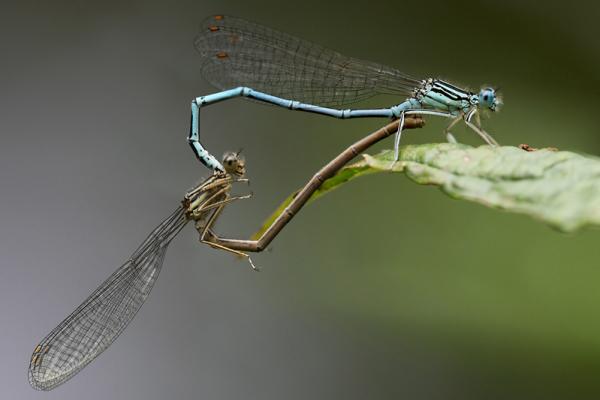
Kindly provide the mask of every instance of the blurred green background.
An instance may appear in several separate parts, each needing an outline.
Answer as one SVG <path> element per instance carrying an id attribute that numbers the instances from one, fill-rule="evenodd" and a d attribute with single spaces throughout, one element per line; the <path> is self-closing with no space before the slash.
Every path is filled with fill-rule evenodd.
<path id="1" fill-rule="evenodd" d="M 505 107 L 483 123 L 501 144 L 546 147 L 600 155 L 600 137 L 597 127 L 600 86 L 599 5 L 588 1 L 386 1 L 350 2 L 310 1 L 240 1 L 24 2 L 3 14 L 3 41 L 6 46 L 3 105 L 6 114 L 3 131 L 14 134 L 14 142 L 6 135 L 3 184 L 8 219 L 20 203 L 27 207 L 27 229 L 4 230 L 5 255 L 18 243 L 33 243 L 44 248 L 69 249 L 70 255 L 43 256 L 50 265 L 81 261 L 74 249 L 98 249 L 93 259 L 115 266 L 177 199 L 173 197 L 204 172 L 185 144 L 190 98 L 215 91 L 201 78 L 192 40 L 202 19 L 218 12 L 253 20 L 354 56 L 394 66 L 416 77 L 439 77 L 475 90 L 484 85 L 501 86 Z M 165 274 L 157 285 L 186 299 L 197 291 L 233 299 L 240 308 L 219 318 L 243 318 L 268 307 L 255 322 L 229 329 L 239 334 L 224 348 L 235 349 L 247 332 L 266 334 L 265 341 L 254 342 L 269 365 L 282 371 L 275 380 L 270 373 L 248 383 L 242 379 L 254 366 L 250 358 L 227 354 L 237 370 L 221 374 L 247 398 L 285 398 L 467 399 L 600 398 L 599 231 L 590 229 L 566 236 L 532 219 L 450 199 L 434 188 L 417 186 L 401 175 L 379 174 L 354 181 L 304 209 L 263 254 L 254 257 L 263 272 L 253 275 L 232 266 L 195 273 L 176 288 Z M 203 143 L 215 153 L 243 147 L 255 198 L 230 207 L 222 218 L 221 231 L 231 236 L 249 237 L 280 202 L 348 144 L 385 123 L 377 120 L 341 121 L 235 100 L 203 110 Z M 35 314 L 45 319 L 31 331 L 19 355 L 25 363 L 36 339 L 113 270 L 107 266 L 90 280 L 79 280 L 75 296 L 48 315 L 48 310 Z M 194 234 L 186 231 L 185 247 L 170 251 L 168 276 L 190 270 L 201 262 L 235 264 L 229 256 L 196 247 Z M 286 342 L 288 329 L 329 360 L 326 366 L 306 363 L 303 374 L 285 373 L 297 362 L 286 355 L 281 344 L 268 351 L 273 342 Z M 51 289 L 72 272 L 39 266 L 30 280 L 21 280 L 23 295 L 52 300 Z M 403 135 L 404 144 L 442 141 L 445 120 L 428 119 L 426 128 Z M 169 296 L 155 293 L 138 318 L 179 324 L 160 303 Z M 168 360 L 166 374 L 178 375 L 187 353 L 175 361 L 163 355 L 176 343 L 157 341 L 147 355 Z M 42 205 L 23 200 L 25 188 L 41 182 L 51 195 Z M 81 224 L 89 233 L 73 239 L 57 230 L 63 220 Z M 461 142 L 480 144 L 476 136 L 461 126 L 453 132 Z M 141 334 L 143 321 L 136 321 L 116 346 Z M 266 315 L 287 315 L 295 323 L 277 327 Z M 182 342 L 195 338 L 190 321 L 176 337 Z M 180 398 L 212 397 L 202 390 L 205 383 Z M 33 173 L 6 182 L 27 165 L 35 165 Z M 400 99 L 378 98 L 361 105 L 388 105 Z M 151 361 L 131 375 L 153 376 Z M 343 351 L 328 356 L 327 343 L 336 343 Z M 78 380 L 89 384 L 99 372 L 97 368 Z M 100 253 L 105 241 L 115 259 Z M 19 111 L 28 116 L 13 121 L 10 114 Z M 370 151 L 392 147 L 390 139 Z M 65 185 L 61 195 L 52 191 L 55 184 Z M 280 384 L 279 391 L 268 392 L 265 386 Z M 3 301 L 7 308 L 27 301 Z M 195 308 L 189 321 L 203 318 Z M 32 135 L 40 140 L 40 148 L 31 145 Z M 183 376 L 193 383 L 194 370 Z M 211 289 L 211 279 L 223 279 Z M 196 287 L 196 279 L 210 288 Z M 317 334 L 307 326 L 319 326 Z"/>

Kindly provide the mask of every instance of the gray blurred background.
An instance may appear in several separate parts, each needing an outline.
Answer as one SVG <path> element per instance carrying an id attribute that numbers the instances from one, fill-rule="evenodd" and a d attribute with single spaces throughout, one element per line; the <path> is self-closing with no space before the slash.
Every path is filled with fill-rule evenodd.
<path id="1" fill-rule="evenodd" d="M 189 226 L 172 244 L 154 291 L 130 327 L 104 354 L 65 385 L 44 395 L 27 384 L 26 369 L 34 345 L 128 257 L 150 230 L 177 205 L 184 191 L 207 173 L 186 145 L 191 98 L 214 91 L 200 76 L 193 39 L 203 18 L 219 12 L 244 17 L 325 45 L 346 54 L 395 66 L 417 77 L 438 76 L 477 90 L 483 83 L 501 86 L 507 106 L 485 124 L 500 142 L 600 154 L 600 136 L 597 128 L 600 85 L 599 7 L 592 2 L 454 1 L 285 2 L 277 1 L 26 1 L 3 3 L 0 15 L 0 222 L 0 380 L 3 399 L 473 399 L 600 398 L 599 233 L 593 229 L 566 236 L 528 218 L 449 199 L 434 188 L 418 186 L 399 175 L 382 174 L 359 179 L 306 208 L 273 243 L 271 250 L 254 258 L 264 271 L 254 274 L 244 261 L 197 244 L 197 233 Z M 247 238 L 288 194 L 303 184 L 321 166 L 351 142 L 384 123 L 378 120 L 342 121 L 235 100 L 203 110 L 203 143 L 215 153 L 244 148 L 255 198 L 229 207 L 218 228 L 221 233 Z M 406 134 L 404 143 L 440 142 L 444 122 L 429 118 L 427 128 Z M 460 141 L 479 145 L 476 136 L 462 128 L 455 130 Z M 398 99 L 379 99 L 365 105 L 388 105 Z M 388 140 L 377 148 L 392 147 Z"/>

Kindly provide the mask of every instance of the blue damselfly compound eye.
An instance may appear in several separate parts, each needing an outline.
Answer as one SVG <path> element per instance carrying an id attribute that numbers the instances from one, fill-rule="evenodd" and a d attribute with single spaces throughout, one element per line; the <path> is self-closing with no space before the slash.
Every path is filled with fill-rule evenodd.
<path id="1" fill-rule="evenodd" d="M 486 108 L 490 109 L 492 111 L 497 111 L 500 106 L 503 103 L 497 94 L 495 89 L 488 87 L 482 88 L 478 95 L 479 101 L 480 106 Z"/>

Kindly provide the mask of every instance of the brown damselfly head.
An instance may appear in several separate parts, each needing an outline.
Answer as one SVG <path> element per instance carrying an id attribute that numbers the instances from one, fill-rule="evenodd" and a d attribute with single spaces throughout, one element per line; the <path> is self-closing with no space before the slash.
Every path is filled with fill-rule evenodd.
<path id="1" fill-rule="evenodd" d="M 240 177 L 244 176 L 246 171 L 245 168 L 245 160 L 243 156 L 241 156 L 241 150 L 237 152 L 226 152 L 223 156 L 222 163 L 227 173 Z"/>

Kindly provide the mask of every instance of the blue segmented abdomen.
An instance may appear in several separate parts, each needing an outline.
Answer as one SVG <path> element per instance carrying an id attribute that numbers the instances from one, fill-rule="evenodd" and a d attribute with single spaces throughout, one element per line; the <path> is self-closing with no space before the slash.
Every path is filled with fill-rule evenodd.
<path id="1" fill-rule="evenodd" d="M 225 170 L 219 161 L 204 148 L 200 142 L 199 135 L 199 110 L 198 99 L 193 100 L 191 104 L 191 114 L 190 131 L 187 140 L 198 160 L 209 169 L 215 171 L 225 172 Z"/>

